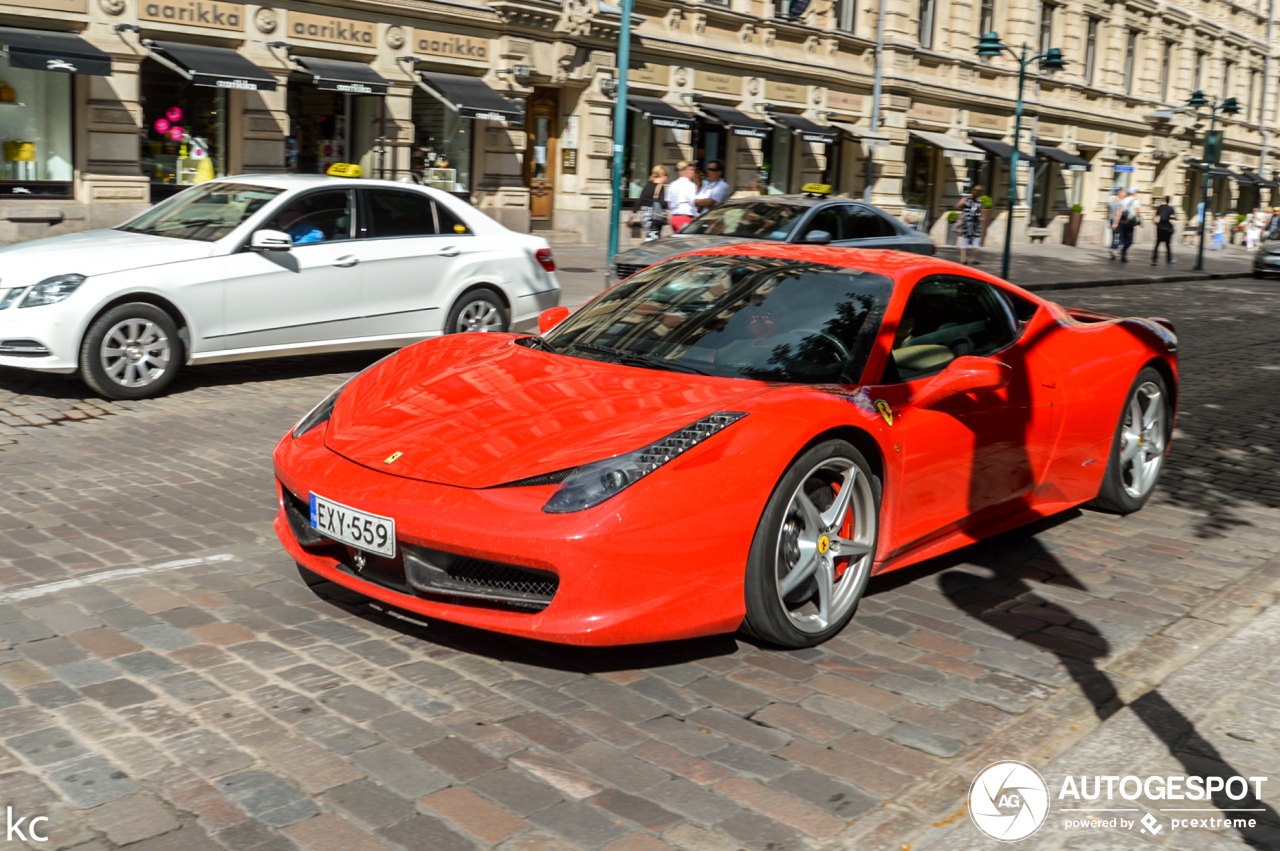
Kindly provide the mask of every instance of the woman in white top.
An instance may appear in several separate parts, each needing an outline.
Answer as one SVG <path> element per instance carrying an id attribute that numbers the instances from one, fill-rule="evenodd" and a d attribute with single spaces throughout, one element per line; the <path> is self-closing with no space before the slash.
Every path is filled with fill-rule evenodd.
<path id="1" fill-rule="evenodd" d="M 1247 251 L 1253 251 L 1257 249 L 1263 225 L 1259 209 L 1255 207 L 1252 211 L 1246 218 L 1245 228 L 1246 244 Z"/>

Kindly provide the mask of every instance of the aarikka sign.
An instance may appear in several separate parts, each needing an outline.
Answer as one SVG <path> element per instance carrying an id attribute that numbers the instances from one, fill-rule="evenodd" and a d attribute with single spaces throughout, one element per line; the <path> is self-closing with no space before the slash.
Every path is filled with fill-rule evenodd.
<path id="1" fill-rule="evenodd" d="M 139 16 L 142 20 L 165 23 L 198 26 L 229 30 L 243 30 L 244 8 L 241 4 L 222 3 L 215 0 L 188 0 L 188 2 L 150 2 L 139 4 Z"/>
<path id="2" fill-rule="evenodd" d="M 376 25 L 372 23 L 297 12 L 289 12 L 289 33 L 295 37 L 325 42 L 373 47 L 377 46 Z"/>

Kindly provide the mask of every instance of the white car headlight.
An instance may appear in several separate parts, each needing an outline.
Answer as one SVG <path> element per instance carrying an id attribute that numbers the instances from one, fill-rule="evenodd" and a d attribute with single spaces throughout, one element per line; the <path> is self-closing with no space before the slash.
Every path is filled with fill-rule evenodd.
<path id="1" fill-rule="evenodd" d="M 0 310 L 4 310 L 14 305 L 26 290 L 24 287 L 19 287 L 8 290 L 3 297 L 0 297 Z"/>
<path id="2" fill-rule="evenodd" d="M 34 286 L 29 290 L 19 306 L 25 308 L 54 304 L 67 298 L 75 292 L 87 277 L 80 274 L 65 274 L 45 279 Z"/>

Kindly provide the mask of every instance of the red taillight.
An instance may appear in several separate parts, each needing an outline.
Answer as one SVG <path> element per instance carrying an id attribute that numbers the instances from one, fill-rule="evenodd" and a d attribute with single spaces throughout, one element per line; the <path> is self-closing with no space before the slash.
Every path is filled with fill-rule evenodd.
<path id="1" fill-rule="evenodd" d="M 554 259 L 551 250 L 547 248 L 536 249 L 535 258 L 546 271 L 553 272 L 556 268 Z"/>

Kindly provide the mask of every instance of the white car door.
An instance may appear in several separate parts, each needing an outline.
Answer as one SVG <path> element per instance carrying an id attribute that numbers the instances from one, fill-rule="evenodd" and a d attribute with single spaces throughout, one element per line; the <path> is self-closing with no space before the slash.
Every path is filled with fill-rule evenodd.
<path id="1" fill-rule="evenodd" d="M 480 247 L 478 238 L 447 209 L 434 203 L 427 193 L 407 188 L 363 189 L 367 221 L 361 242 L 366 296 L 366 334 L 378 337 L 424 337 L 440 332 L 450 306 L 442 301 L 456 272 Z"/>
<path id="2" fill-rule="evenodd" d="M 361 241 L 356 240 L 355 189 L 328 189 L 309 191 L 290 200 L 263 228 L 283 231 L 293 236 L 294 244 L 290 251 L 261 252 L 244 249 L 225 258 L 224 346 L 225 350 L 271 348 L 310 347 L 317 343 L 346 340 L 363 335 L 364 297 Z"/>

